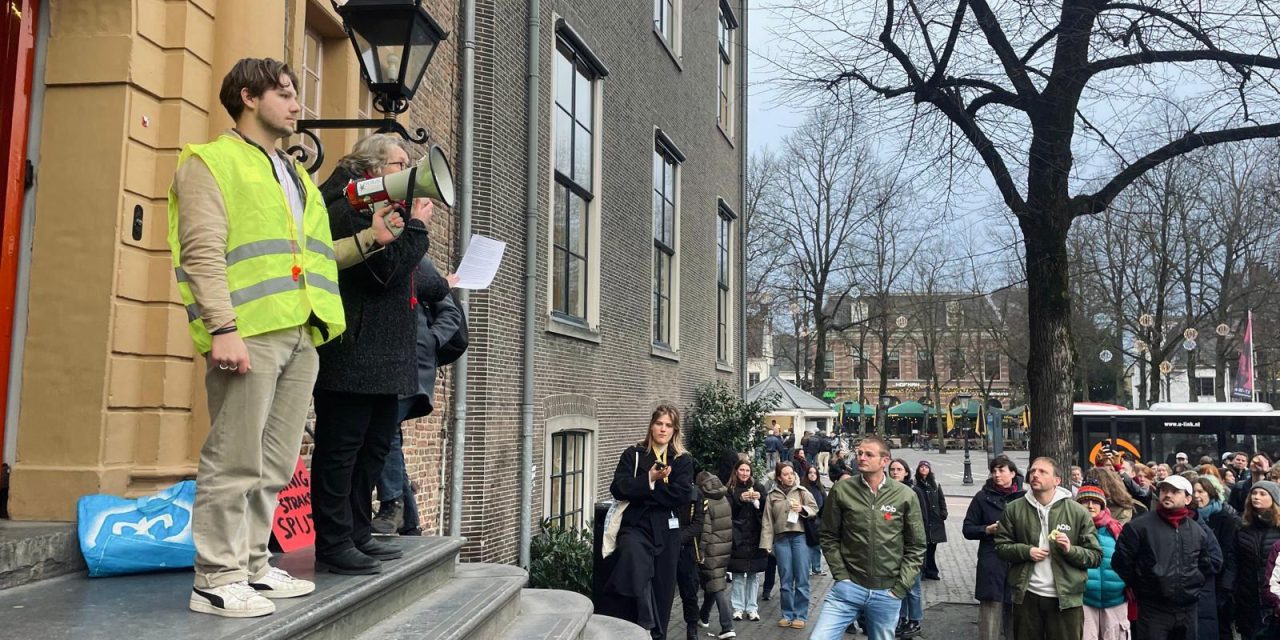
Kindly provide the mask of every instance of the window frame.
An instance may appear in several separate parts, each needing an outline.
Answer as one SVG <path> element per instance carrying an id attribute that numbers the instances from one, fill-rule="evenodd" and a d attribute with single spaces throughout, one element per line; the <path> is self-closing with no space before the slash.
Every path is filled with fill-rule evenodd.
<path id="1" fill-rule="evenodd" d="M 737 216 L 722 198 L 717 198 L 717 276 L 716 297 L 717 319 L 717 364 L 727 365 L 733 362 L 733 339 L 732 335 L 733 323 L 732 312 L 734 300 L 732 285 L 735 273 L 734 228 Z"/>
<path id="2" fill-rule="evenodd" d="M 653 285 L 651 295 L 652 312 L 651 319 L 651 341 L 654 349 L 673 353 L 678 351 L 679 299 L 679 258 L 680 182 L 680 170 L 685 157 L 661 129 L 656 129 L 652 160 L 651 203 L 653 250 Z M 669 206 L 670 214 L 669 237 L 666 214 Z M 664 292 L 663 269 L 664 265 L 666 275 Z M 668 186 L 671 195 L 667 199 Z M 664 308 L 666 312 L 664 326 Z"/>
<path id="3" fill-rule="evenodd" d="M 681 56 L 683 0 L 654 0 L 652 16 L 653 31 L 666 46 L 674 59 L 678 62 Z"/>
<path id="4" fill-rule="evenodd" d="M 317 119 L 321 117 L 324 72 L 325 36 L 313 27 L 308 26 L 303 29 L 301 55 L 298 66 L 299 72 L 298 102 L 301 108 L 301 119 Z M 318 150 L 308 136 L 299 136 L 299 144 L 311 158 L 317 157 Z M 309 64 L 309 53 L 314 43 L 316 68 L 311 68 Z M 315 96 L 310 95 L 307 90 L 308 80 L 314 80 Z M 314 110 L 309 107 L 309 103 L 313 104 Z"/>
<path id="5" fill-rule="evenodd" d="M 717 48 L 718 52 L 717 93 L 717 124 L 728 138 L 732 139 L 736 132 L 734 115 L 736 104 L 737 80 L 736 75 L 737 71 L 736 48 L 738 38 L 736 33 L 740 24 L 727 0 L 720 0 L 719 4 Z"/>
<path id="6" fill-rule="evenodd" d="M 935 368 L 936 363 L 929 349 L 917 347 L 916 352 L 916 357 L 917 379 L 922 380 L 930 380 L 933 375 L 933 368 Z"/>
<path id="7" fill-rule="evenodd" d="M 885 363 L 886 374 L 886 378 L 890 380 L 901 380 L 901 354 L 899 348 L 888 351 Z"/>
<path id="8" fill-rule="evenodd" d="M 555 73 L 552 95 L 551 170 L 553 188 L 550 217 L 550 312 L 558 320 L 589 327 L 593 305 L 590 269 L 594 256 L 591 238 L 597 211 L 599 148 L 599 109 L 598 100 L 600 75 L 591 60 L 592 56 L 584 55 L 579 44 L 557 33 Z M 586 178 L 591 183 L 583 185 L 578 176 L 579 127 L 586 127 L 577 109 L 584 106 L 592 111 L 586 116 L 589 121 Z M 558 149 L 562 132 L 557 124 L 562 112 L 568 116 L 571 130 L 568 141 L 568 175 L 561 171 Z M 559 92 L 561 63 L 566 60 L 573 71 L 568 109 L 561 102 Z M 571 264 L 579 263 L 580 275 L 579 300 L 571 300 Z M 573 224 L 574 197 L 578 199 L 580 214 L 576 230 Z M 592 95 L 581 101 L 577 95 L 583 86 L 580 77 Z M 565 231 L 563 244 L 557 237 L 562 221 Z M 562 204 L 560 196 L 562 188 L 566 196 Z"/>
<path id="9" fill-rule="evenodd" d="M 999 351 L 988 350 L 983 353 L 983 368 L 984 380 L 1001 380 L 1001 361 Z M 994 361 L 994 376 L 992 376 L 991 365 L 992 358 Z"/>
<path id="10" fill-rule="evenodd" d="M 545 445 L 545 463 L 543 519 L 563 528 L 571 518 L 577 520 L 571 523 L 577 528 L 585 528 L 591 525 L 594 515 L 591 511 L 595 496 L 594 490 L 596 465 L 595 452 L 597 430 L 595 421 L 588 417 L 575 415 L 552 418 L 547 421 Z M 571 469 L 565 462 L 564 454 L 570 450 L 569 444 L 580 438 L 582 447 L 572 447 L 577 465 Z M 570 476 L 574 478 L 572 496 L 567 480 Z M 560 473 L 556 473 L 558 460 Z"/>

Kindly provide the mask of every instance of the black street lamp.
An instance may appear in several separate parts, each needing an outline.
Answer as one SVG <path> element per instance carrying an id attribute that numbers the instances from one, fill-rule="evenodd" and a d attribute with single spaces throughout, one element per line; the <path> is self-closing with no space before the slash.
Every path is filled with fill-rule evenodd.
<path id="1" fill-rule="evenodd" d="M 968 424 L 968 410 L 970 401 L 972 397 L 970 394 L 959 394 L 953 399 L 959 401 L 963 407 L 962 420 L 962 426 L 964 437 L 964 452 L 963 475 L 962 484 L 967 485 L 971 485 L 974 483 L 971 464 L 970 453 L 970 442 Z"/>
<path id="2" fill-rule="evenodd" d="M 887 422 L 888 416 L 887 411 L 893 404 L 894 398 L 890 395 L 880 395 L 878 399 L 878 403 L 876 411 L 876 426 L 877 434 L 882 437 L 888 437 L 887 426 Z"/>
<path id="3" fill-rule="evenodd" d="M 335 10 L 342 19 L 344 29 L 357 55 L 363 79 L 372 94 L 374 110 L 384 114 L 384 118 L 352 119 L 319 119 L 299 120 L 296 133 L 308 137 L 315 145 L 316 153 L 313 159 L 300 144 L 288 149 L 312 172 L 324 162 L 323 146 L 313 130 L 371 128 L 381 133 L 392 132 L 415 144 L 426 144 L 430 136 L 424 128 L 418 127 L 412 134 L 394 118 L 406 111 L 421 82 L 438 46 L 448 35 L 423 6 L 423 0 L 331 0 Z"/>

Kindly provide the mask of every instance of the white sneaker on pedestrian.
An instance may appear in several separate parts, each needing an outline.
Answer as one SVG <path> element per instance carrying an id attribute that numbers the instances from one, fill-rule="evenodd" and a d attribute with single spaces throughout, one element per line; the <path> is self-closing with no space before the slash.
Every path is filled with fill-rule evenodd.
<path id="1" fill-rule="evenodd" d="M 759 621 L 760 619 L 758 612 L 753 611 L 746 614 L 748 620 L 753 621 Z"/>
<path id="2" fill-rule="evenodd" d="M 732 619 L 735 620 L 739 621 L 743 619 L 743 612 L 741 611 L 734 611 L 732 614 Z"/>
<path id="3" fill-rule="evenodd" d="M 312 593 L 315 589 L 315 584 L 310 581 L 294 578 L 284 570 L 271 566 L 268 571 L 261 579 L 247 583 L 262 596 L 273 599 L 281 599 L 297 597 Z"/>
<path id="4" fill-rule="evenodd" d="M 194 588 L 189 601 L 189 610 L 232 618 L 243 618 L 264 616 L 275 612 L 276 608 L 275 604 L 261 595 L 245 581 L 210 588 Z"/>
<path id="5" fill-rule="evenodd" d="M 728 630 L 717 634 L 714 632 L 709 632 L 708 635 L 715 638 L 722 640 L 726 640 L 737 637 L 736 632 L 732 630 Z"/>

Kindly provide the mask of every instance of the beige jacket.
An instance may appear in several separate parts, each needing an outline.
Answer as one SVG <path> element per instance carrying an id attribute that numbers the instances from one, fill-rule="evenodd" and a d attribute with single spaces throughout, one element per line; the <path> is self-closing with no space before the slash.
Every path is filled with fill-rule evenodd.
<path id="1" fill-rule="evenodd" d="M 194 154 L 178 168 L 174 180 L 174 189 L 179 201 L 178 234 L 182 255 L 182 265 L 187 274 L 192 292 L 199 304 L 206 330 L 211 331 L 235 322 L 235 312 L 231 303 L 226 278 L 226 254 L 227 214 L 222 196 L 215 179 L 205 163 Z M 356 236 L 333 241 L 338 269 L 343 269 L 360 262 L 367 256 L 381 249 L 374 238 L 376 232 L 371 228 L 359 232 Z M 229 131 L 227 135 L 239 135 Z M 281 215 L 293 215 L 286 211 Z"/>
<path id="2" fill-rule="evenodd" d="M 794 523 L 788 522 L 788 515 L 791 511 L 791 504 L 793 500 L 801 504 L 800 518 L 814 518 L 818 512 L 816 501 L 808 490 L 798 484 L 785 492 L 780 482 L 774 486 L 765 499 L 764 511 L 759 547 L 772 553 L 775 535 L 790 532 L 804 533 L 803 522 L 799 519 Z"/>

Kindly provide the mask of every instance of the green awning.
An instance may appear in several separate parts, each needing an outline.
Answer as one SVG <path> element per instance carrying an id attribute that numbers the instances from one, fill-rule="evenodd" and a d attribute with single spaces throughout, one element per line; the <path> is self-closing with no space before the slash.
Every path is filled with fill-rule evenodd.
<path id="1" fill-rule="evenodd" d="M 887 411 L 888 415 L 892 416 L 914 418 L 923 418 L 927 414 L 926 407 L 920 403 L 911 401 L 898 404 Z"/>
<path id="2" fill-rule="evenodd" d="M 972 419 L 977 417 L 982 404 L 980 400 L 974 399 L 969 399 L 967 409 L 963 404 L 958 403 L 952 407 L 952 414 L 956 417 L 962 417 L 967 413 L 967 417 Z"/>
<path id="3" fill-rule="evenodd" d="M 872 405 L 861 405 L 856 402 L 843 402 L 843 414 L 847 416 L 857 416 L 859 411 L 865 416 L 875 416 L 875 407 Z"/>

